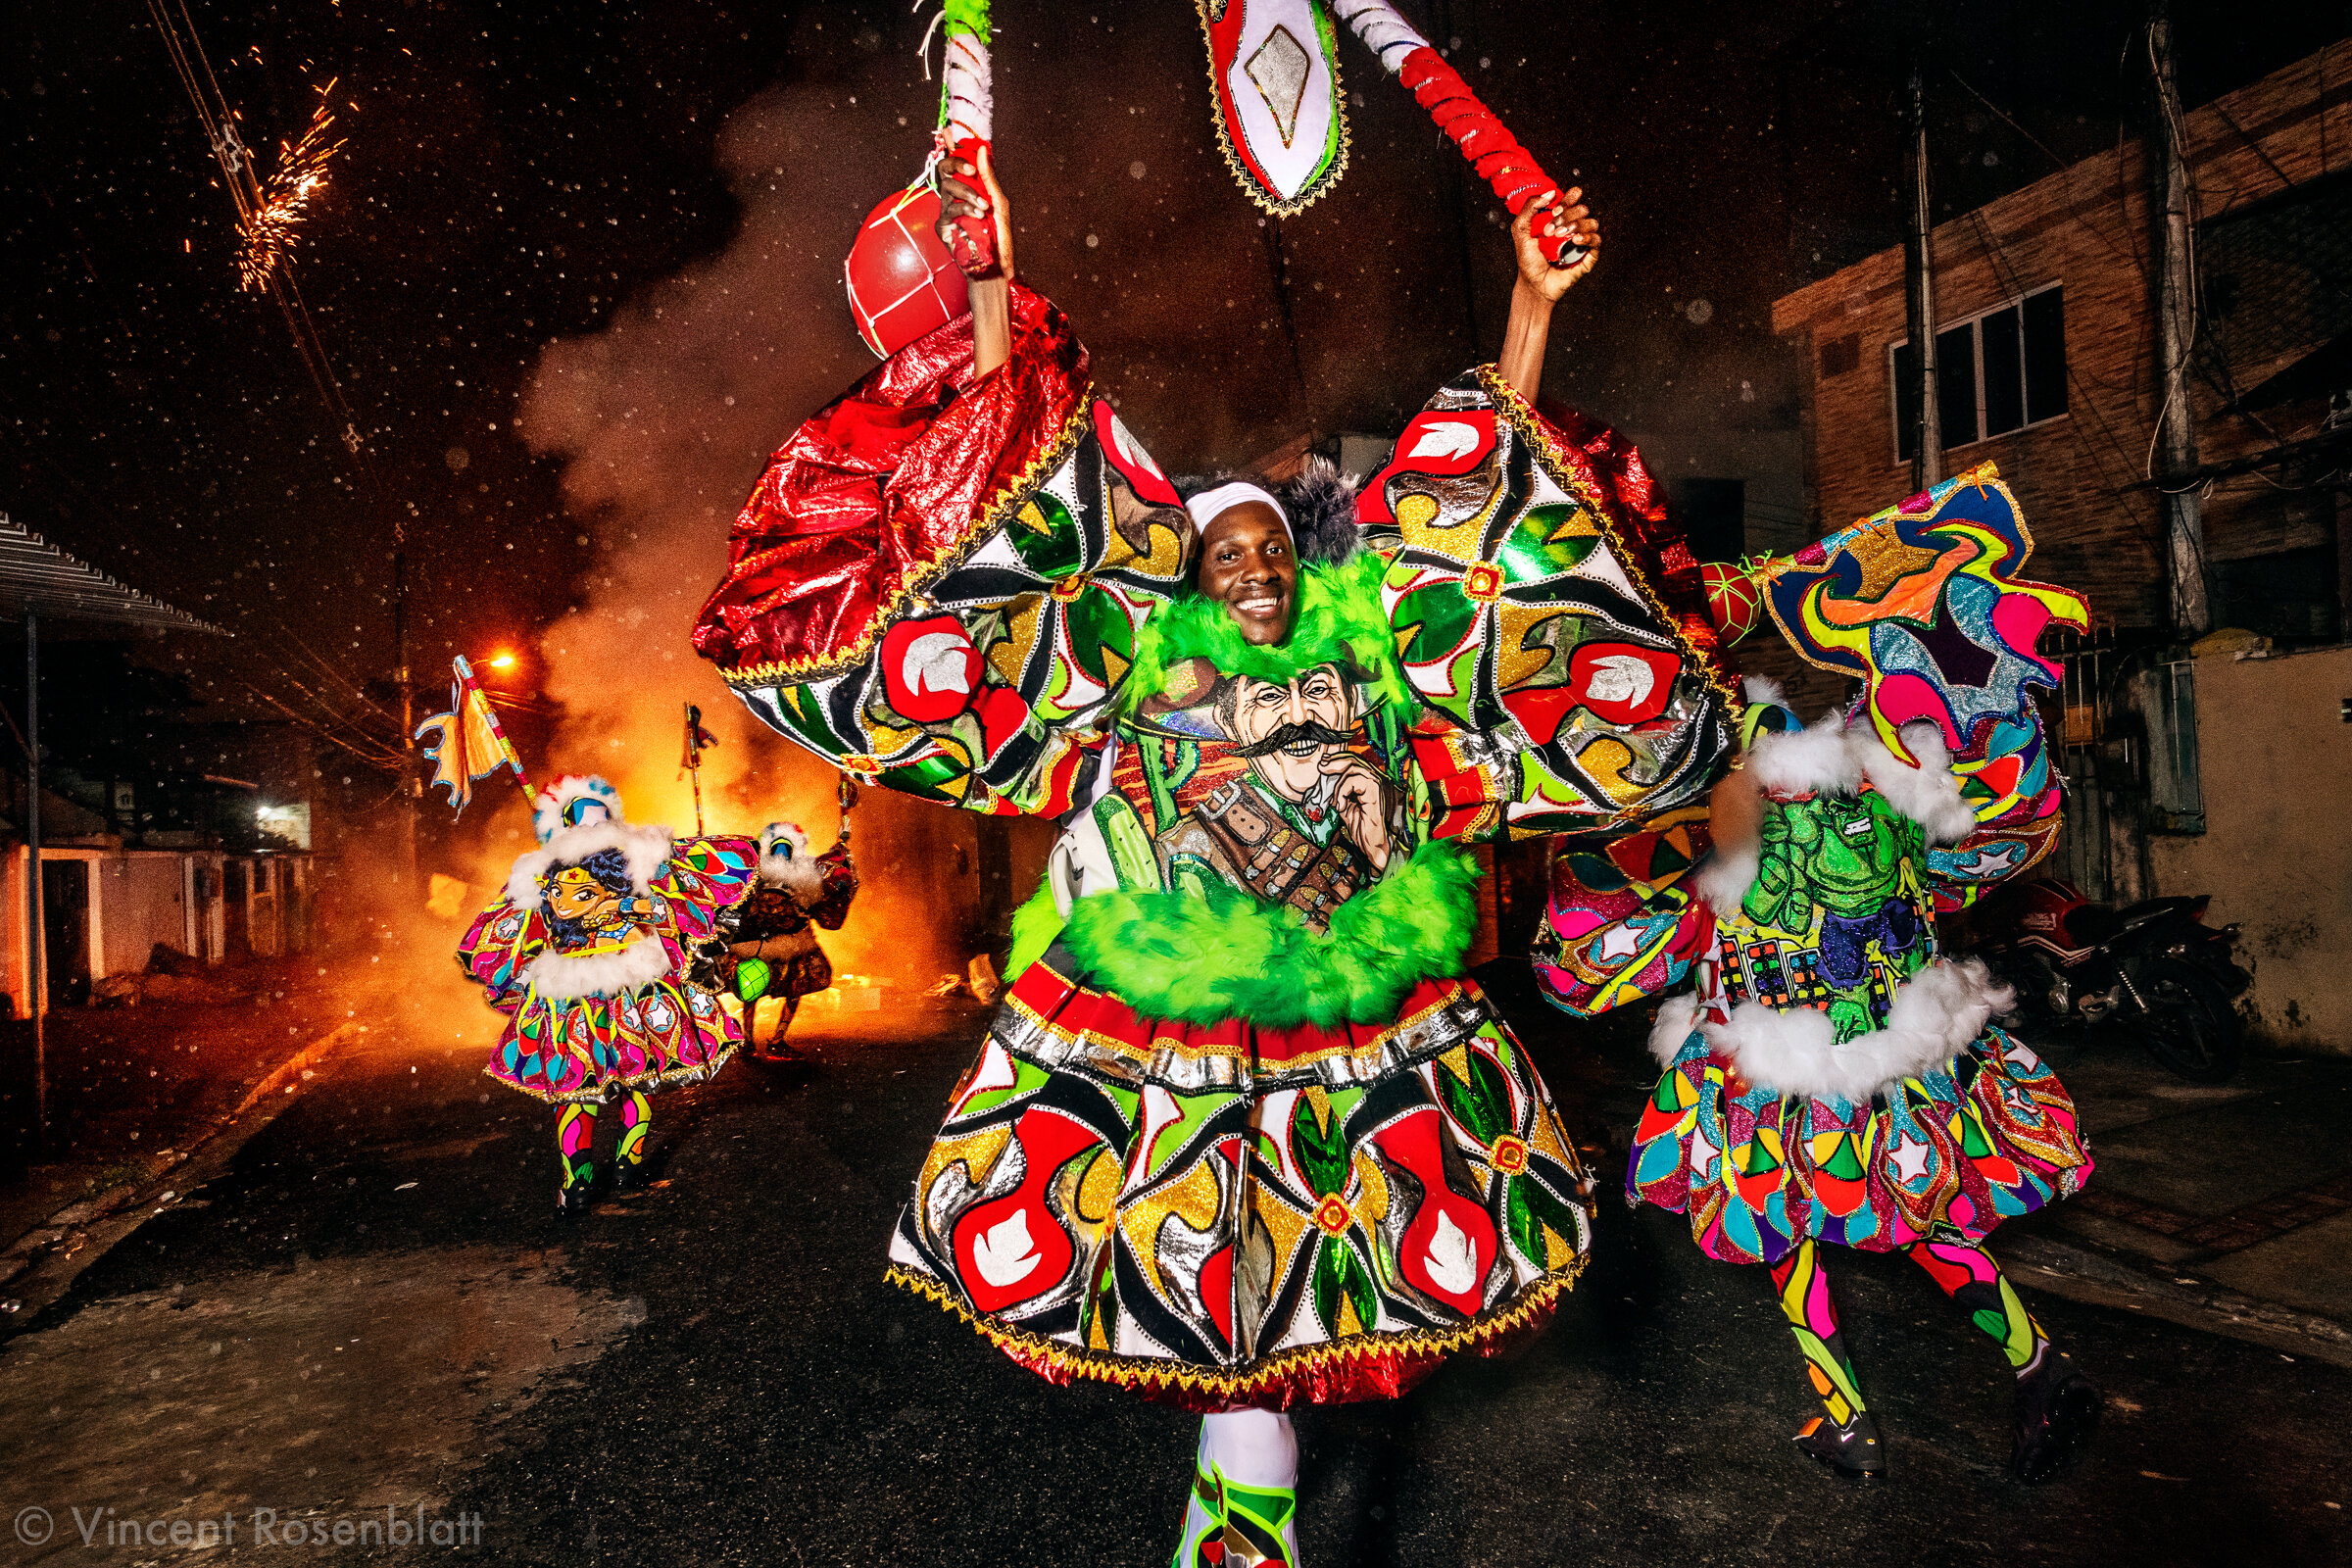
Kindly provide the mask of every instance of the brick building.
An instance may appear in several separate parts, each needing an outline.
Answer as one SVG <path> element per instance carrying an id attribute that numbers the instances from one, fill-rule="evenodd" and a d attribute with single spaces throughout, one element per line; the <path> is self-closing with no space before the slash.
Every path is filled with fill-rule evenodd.
<path id="1" fill-rule="evenodd" d="M 2244 923 L 2261 1024 L 2284 1045 L 2352 1052 L 2352 998 L 2331 971 L 2352 942 L 2352 835 L 2335 808 L 2352 761 L 2352 729 L 2335 712 L 2352 661 L 2352 510 L 2344 487 L 2352 453 L 2352 48 L 2334 47 L 2186 114 L 2182 152 L 2192 186 L 2197 331 L 2187 383 L 2195 416 L 2213 635 L 2184 646 L 2169 625 L 2163 519 L 2151 477 L 2159 405 L 2149 176 L 2137 138 L 1936 226 L 1933 237 L 1944 474 L 1991 459 L 2015 491 L 2037 543 L 2030 572 L 2087 594 L 2097 629 L 2083 646 L 2068 648 L 2068 687 L 2054 708 L 2071 786 L 2069 826 L 2051 867 L 2106 899 L 2212 891 L 2218 918 Z M 1805 513 L 1817 535 L 1871 513 L 1910 489 L 1904 258 L 1891 248 L 1776 301 L 1773 328 L 1799 355 Z M 2297 734 L 2291 758 L 2268 742 Z"/>
<path id="2" fill-rule="evenodd" d="M 2163 630 L 2162 518 L 2147 480 L 2158 401 L 2147 171 L 2136 139 L 1937 225 L 1934 234 L 1945 473 L 1991 458 L 2016 492 L 2036 537 L 2038 572 L 2088 593 L 2100 623 L 2123 633 Z M 2338 47 L 2188 113 L 2185 156 L 2198 197 L 2200 333 L 2191 378 L 2203 464 L 2218 466 L 2318 432 L 2328 416 L 2328 394 L 2352 382 L 2339 343 L 2352 328 L 2352 50 Z M 1874 511 L 1908 488 L 1908 449 L 1898 419 L 1897 364 L 1908 359 L 1902 252 L 1891 248 L 1775 302 L 1774 329 L 1803 357 L 1804 508 L 1823 532 Z M 2322 455 L 2213 480 L 2203 508 L 2216 622 L 2300 642 L 2337 640 L 2342 624 L 2333 490 L 2297 488 L 2342 461 Z"/>

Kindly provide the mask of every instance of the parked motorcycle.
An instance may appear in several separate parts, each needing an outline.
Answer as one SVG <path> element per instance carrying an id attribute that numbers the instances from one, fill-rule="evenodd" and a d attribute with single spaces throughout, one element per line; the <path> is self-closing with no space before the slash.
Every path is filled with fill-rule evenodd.
<path id="1" fill-rule="evenodd" d="M 2016 988 L 2014 1020 L 2022 1034 L 2077 1023 L 2134 1035 L 2168 1068 L 2191 1082 L 2222 1083 L 2236 1071 L 2242 1029 L 2233 1002 L 2251 983 L 2251 975 L 2234 961 L 2235 924 L 2212 929 L 2202 923 L 2210 896 L 2158 898 L 2118 909 L 2092 904 L 2069 882 L 2042 878 L 2018 889 L 2013 930 L 1979 951 L 1997 977 Z"/>

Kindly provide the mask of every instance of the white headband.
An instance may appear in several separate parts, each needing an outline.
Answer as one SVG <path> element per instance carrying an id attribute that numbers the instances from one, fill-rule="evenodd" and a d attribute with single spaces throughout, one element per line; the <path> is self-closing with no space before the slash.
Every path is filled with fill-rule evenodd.
<path id="1" fill-rule="evenodd" d="M 1238 479 L 1198 494 L 1184 504 L 1198 535 L 1202 534 L 1217 516 L 1241 505 L 1256 502 L 1271 508 L 1283 523 L 1287 534 L 1291 532 L 1291 522 L 1281 503 L 1271 492 L 1252 482 Z"/>

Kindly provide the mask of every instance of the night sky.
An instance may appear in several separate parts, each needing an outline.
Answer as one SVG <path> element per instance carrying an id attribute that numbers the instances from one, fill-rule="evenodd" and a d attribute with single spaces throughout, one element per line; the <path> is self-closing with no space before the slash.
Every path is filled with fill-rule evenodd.
<path id="1" fill-rule="evenodd" d="M 745 6 L 360 0 L 278 6 L 190 4 L 190 17 L 249 145 L 274 153 L 332 76 L 345 145 L 303 231 L 294 271 L 368 444 L 353 460 L 268 299 L 236 290 L 232 207 L 144 7 L 24 0 L 0 74 L 6 284 L 0 287 L 0 510 L 128 581 L 238 632 L 234 643 L 176 637 L 157 646 L 229 713 L 316 655 L 360 684 L 389 673 L 391 550 L 406 532 L 417 668 L 429 685 L 452 651 L 531 650 L 519 681 L 574 723 L 558 742 L 526 711 L 531 744 L 607 748 L 687 691 L 738 726 L 720 684 L 682 647 L 684 624 L 718 573 L 726 524 L 768 449 L 869 363 L 840 298 L 839 264 L 858 218 L 918 170 L 938 97 L 914 55 L 921 24 L 901 2 Z M 2139 107 L 2133 4 L 1567 4 L 1402 3 L 1555 176 L 1581 176 L 1609 232 L 1601 269 L 1561 307 L 1545 390 L 1658 442 L 1710 424 L 1793 425 L 1795 365 L 1768 333 L 1772 298 L 1899 238 L 1901 67 L 1917 26 L 1929 55 L 1938 208 L 1957 212 L 2106 147 Z M 1353 154 L 1339 189 L 1303 216 L 1269 228 L 1223 169 L 1209 128 L 1204 52 L 1187 0 L 1000 0 L 995 57 L 1000 160 L 1018 211 L 1022 274 L 1074 317 L 1104 389 L 1170 469 L 1242 463 L 1300 430 L 1392 430 L 1440 381 L 1496 349 L 1510 271 L 1499 213 L 1405 94 L 1344 37 Z M 2193 104 L 2290 62 L 2348 29 L 2346 8 L 2179 7 L 2184 97 Z"/>

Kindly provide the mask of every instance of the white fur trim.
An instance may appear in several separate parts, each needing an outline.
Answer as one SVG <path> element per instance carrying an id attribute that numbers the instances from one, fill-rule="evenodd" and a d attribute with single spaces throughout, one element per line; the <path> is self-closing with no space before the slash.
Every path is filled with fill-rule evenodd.
<path id="1" fill-rule="evenodd" d="M 1697 1000 L 1695 996 L 1686 994 L 1670 999 L 1661 1004 L 1646 1042 L 1648 1052 L 1662 1067 L 1670 1067 L 1696 1027 Z"/>
<path id="2" fill-rule="evenodd" d="M 1737 851 L 1719 850 L 1699 868 L 1692 880 L 1693 891 L 1715 910 L 1719 918 L 1732 918 L 1760 870 L 1760 845 L 1751 844 Z"/>
<path id="3" fill-rule="evenodd" d="M 670 972 L 671 962 L 666 949 L 659 939 L 643 935 L 615 952 L 570 955 L 545 951 L 524 969 L 520 978 L 537 996 L 550 1000 L 565 1000 L 588 996 L 612 996 L 653 984 Z"/>
<path id="4" fill-rule="evenodd" d="M 1931 843 L 1954 843 L 1978 827 L 1975 813 L 1962 799 L 1939 729 L 1931 721 L 1915 721 L 1901 727 L 1902 740 L 1919 761 L 1918 767 L 1903 763 L 1865 725 L 1847 728 L 1835 710 L 1802 731 L 1760 735 L 1747 754 L 1746 770 L 1759 787 L 1778 797 L 1826 794 L 1853 797 L 1866 778 L 1895 811 L 1924 828 Z"/>
<path id="5" fill-rule="evenodd" d="M 1975 812 L 1961 798 L 1959 780 L 1949 767 L 1949 755 L 1938 726 L 1931 721 L 1915 721 L 1901 726 L 1900 737 L 1920 765 L 1914 766 L 1904 763 L 1870 731 L 1861 727 L 1849 732 L 1849 741 L 1871 785 L 1904 817 L 1922 826 L 1931 844 L 1954 844 L 1979 826 Z"/>
<path id="6" fill-rule="evenodd" d="M 1826 1011 L 1803 1007 L 1781 1011 L 1749 1000 L 1735 1005 L 1728 1023 L 1704 1027 L 1707 1042 L 1749 1081 L 1787 1096 L 1862 1102 L 1900 1080 L 1944 1067 L 1981 1036 L 1988 1019 L 2014 1004 L 2012 989 L 1995 983 L 1980 959 L 1937 960 L 1897 986 L 1886 1025 L 1839 1046 Z"/>
<path id="7" fill-rule="evenodd" d="M 1787 706 L 1785 690 L 1781 682 L 1769 676 L 1749 674 L 1742 677 L 1742 691 L 1749 705 Z"/>
<path id="8" fill-rule="evenodd" d="M 763 852 L 759 862 L 759 875 L 763 882 L 786 889 L 805 906 L 814 902 L 822 893 L 823 871 L 814 858 L 805 855 L 784 855 Z"/>
<path id="9" fill-rule="evenodd" d="M 565 814 L 570 805 L 581 800 L 595 801 L 603 806 L 609 819 L 621 820 L 625 816 L 617 791 L 603 776 L 565 774 L 541 789 L 532 802 L 534 830 L 540 842 L 545 845 L 565 826 Z"/>
<path id="10" fill-rule="evenodd" d="M 544 902 L 539 879 L 557 865 L 575 864 L 604 850 L 622 849 L 634 890 L 640 895 L 650 893 L 653 880 L 670 857 L 673 841 L 670 829 L 661 826 L 638 826 L 611 820 L 584 824 L 559 831 L 540 849 L 528 852 L 514 860 L 506 889 L 507 898 L 519 908 L 534 909 Z"/>
<path id="11" fill-rule="evenodd" d="M 1858 791 L 1863 775 L 1860 760 L 1849 748 L 1841 714 L 1834 710 L 1804 729 L 1759 735 L 1746 754 L 1745 771 L 1758 787 L 1776 796 L 1798 796 L 1827 793 L 1850 797 Z"/>

